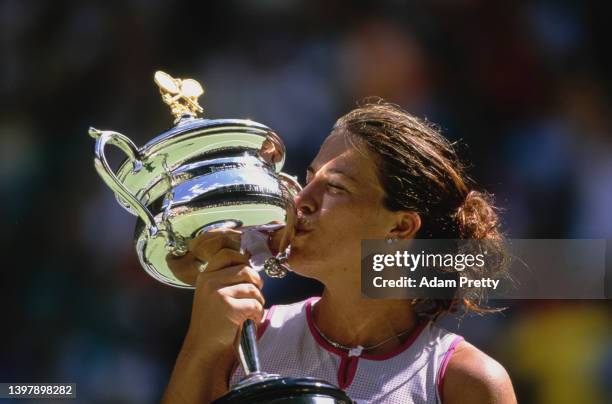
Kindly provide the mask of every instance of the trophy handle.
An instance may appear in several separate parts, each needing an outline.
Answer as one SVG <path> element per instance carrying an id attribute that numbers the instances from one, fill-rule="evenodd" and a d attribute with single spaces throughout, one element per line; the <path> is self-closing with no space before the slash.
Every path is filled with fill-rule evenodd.
<path id="1" fill-rule="evenodd" d="M 247 319 L 242 325 L 238 349 L 238 355 L 240 363 L 246 377 L 252 377 L 261 374 L 261 370 L 257 346 L 256 331 L 255 323 L 251 319 Z"/>
<path id="2" fill-rule="evenodd" d="M 155 224 L 154 218 L 150 211 L 133 195 L 117 177 L 111 168 L 106 157 L 105 152 L 106 145 L 110 144 L 115 146 L 122 150 L 128 157 L 133 164 L 133 170 L 138 171 L 142 167 L 142 163 L 139 159 L 139 153 L 137 148 L 133 142 L 127 137 L 117 132 L 109 131 L 101 131 L 94 128 L 89 128 L 89 135 L 96 139 L 94 164 L 97 171 L 100 176 L 106 184 L 112 191 L 123 199 L 137 214 L 144 222 L 149 232 L 150 236 L 154 236 L 158 230 Z"/>

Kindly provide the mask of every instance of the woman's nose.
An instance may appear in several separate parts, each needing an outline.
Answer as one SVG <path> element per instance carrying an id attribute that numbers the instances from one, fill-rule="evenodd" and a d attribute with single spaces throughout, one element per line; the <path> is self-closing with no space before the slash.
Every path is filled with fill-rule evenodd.
<path id="1" fill-rule="evenodd" d="M 317 208 L 317 204 L 313 194 L 313 190 L 312 183 L 305 186 L 296 196 L 294 200 L 296 207 L 298 211 L 304 214 L 311 214 L 315 212 Z"/>

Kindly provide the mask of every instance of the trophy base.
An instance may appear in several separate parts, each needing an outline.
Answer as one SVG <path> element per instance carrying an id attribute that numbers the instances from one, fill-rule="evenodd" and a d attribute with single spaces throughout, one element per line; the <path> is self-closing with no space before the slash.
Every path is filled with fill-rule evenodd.
<path id="1" fill-rule="evenodd" d="M 238 384 L 227 394 L 213 402 L 213 404 L 245 403 L 254 404 L 283 404 L 287 403 L 308 404 L 352 404 L 353 402 L 342 390 L 324 381 L 312 378 L 295 378 L 281 377 L 277 375 L 265 375 L 261 374 L 244 380 Z"/>

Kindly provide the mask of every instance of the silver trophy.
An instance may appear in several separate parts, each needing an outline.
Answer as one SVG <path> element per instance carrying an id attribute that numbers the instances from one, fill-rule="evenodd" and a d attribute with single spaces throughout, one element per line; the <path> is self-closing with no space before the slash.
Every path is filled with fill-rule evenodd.
<path id="1" fill-rule="evenodd" d="M 220 227 L 257 229 L 262 232 L 283 231 L 277 254 L 266 258 L 262 268 L 269 277 L 283 277 L 289 269 L 286 262 L 290 249 L 289 244 L 297 216 L 293 198 L 302 189 L 295 179 L 281 172 L 285 159 L 285 147 L 279 136 L 266 126 L 249 120 L 227 119 L 210 120 L 196 117 L 202 110 L 197 98 L 205 91 L 196 80 L 174 78 L 159 70 L 154 77 L 164 102 L 169 105 L 175 119 L 173 127 L 139 148 L 127 137 L 117 132 L 90 128 L 89 135 L 96 139 L 94 163 L 99 175 L 115 194 L 120 205 L 138 217 L 134 236 L 136 252 L 144 270 L 160 282 L 179 288 L 194 288 L 198 271 L 175 272 L 167 263 L 170 257 L 186 255 L 188 241 L 207 231 Z M 347 402 L 352 402 L 343 392 L 326 382 L 308 378 L 296 379 L 261 372 L 256 346 L 255 325 L 248 319 L 242 327 L 238 356 L 246 377 L 218 402 Z M 113 172 L 106 157 L 106 145 L 118 146 L 128 158 Z"/>

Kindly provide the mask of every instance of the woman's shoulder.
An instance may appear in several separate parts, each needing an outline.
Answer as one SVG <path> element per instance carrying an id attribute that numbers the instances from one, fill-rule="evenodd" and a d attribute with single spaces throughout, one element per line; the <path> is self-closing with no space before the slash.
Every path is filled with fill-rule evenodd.
<path id="1" fill-rule="evenodd" d="M 444 403 L 467 402 L 487 402 L 504 404 L 517 403 L 510 378 L 504 367 L 498 362 L 471 344 L 465 341 L 460 341 L 447 366 L 444 380 L 443 391 Z"/>

